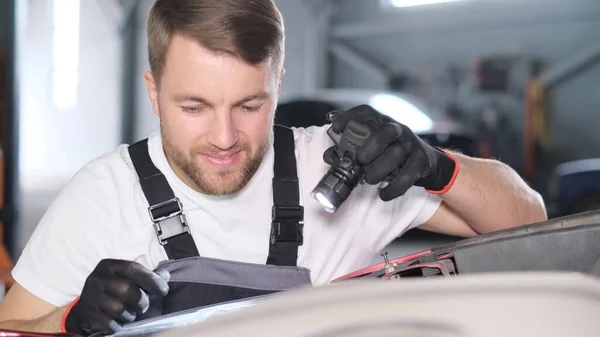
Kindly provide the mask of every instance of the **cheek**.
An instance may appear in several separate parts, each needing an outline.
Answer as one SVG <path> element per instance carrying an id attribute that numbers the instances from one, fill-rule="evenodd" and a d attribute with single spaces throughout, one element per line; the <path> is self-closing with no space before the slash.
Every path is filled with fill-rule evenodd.
<path id="1" fill-rule="evenodd" d="M 200 121 L 198 119 L 177 111 L 169 111 L 169 112 L 161 114 L 161 122 L 163 131 L 171 144 L 178 148 L 181 151 L 185 153 L 192 147 L 197 144 L 198 140 L 202 137 L 205 132 L 202 128 L 208 124 L 208 123 Z"/>
<path id="2" fill-rule="evenodd" d="M 238 114 L 235 118 L 236 127 L 241 134 L 245 135 L 252 144 L 256 147 L 262 145 L 265 139 L 269 135 L 273 120 L 272 114 L 267 110 L 250 114 L 246 113 Z"/>

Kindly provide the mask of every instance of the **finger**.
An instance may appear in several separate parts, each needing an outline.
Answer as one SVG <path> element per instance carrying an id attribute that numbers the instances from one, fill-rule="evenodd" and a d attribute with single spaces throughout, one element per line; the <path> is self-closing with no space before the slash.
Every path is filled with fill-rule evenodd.
<path id="1" fill-rule="evenodd" d="M 369 184 L 376 184 L 384 180 L 387 176 L 396 171 L 405 164 L 410 154 L 410 149 L 407 144 L 396 143 L 389 147 L 378 157 L 375 160 L 365 167 L 365 173 L 364 177 L 366 182 Z"/>
<path id="2" fill-rule="evenodd" d="M 367 105 L 359 105 L 337 115 L 332 123 L 332 127 L 333 131 L 337 133 L 341 133 L 345 128 L 348 123 L 352 120 L 356 121 L 360 123 L 365 123 L 369 121 L 372 121 L 379 125 L 383 124 L 383 116 L 373 108 Z"/>
<path id="3" fill-rule="evenodd" d="M 122 329 L 122 325 L 118 323 L 115 319 L 110 318 L 106 313 L 100 312 L 100 313 L 96 312 L 91 314 L 87 323 L 83 323 L 81 327 L 83 330 L 87 331 L 91 334 L 97 333 L 99 332 L 105 335 L 110 335 L 114 334 Z"/>
<path id="4" fill-rule="evenodd" d="M 154 272 L 162 278 L 168 283 L 170 280 L 171 276 L 170 272 L 166 269 L 162 268 L 159 268 Z"/>
<path id="5" fill-rule="evenodd" d="M 116 278 L 105 284 L 106 292 L 110 295 L 121 300 L 127 308 L 135 312 L 142 313 L 149 307 L 149 296 L 137 286 L 133 281 L 123 278 Z"/>
<path id="6" fill-rule="evenodd" d="M 126 267 L 116 271 L 118 275 L 132 281 L 147 293 L 152 296 L 164 296 L 168 293 L 169 287 L 167 281 L 157 274 L 138 263 L 130 262 Z"/>
<path id="7" fill-rule="evenodd" d="M 135 311 L 127 307 L 126 304 L 117 298 L 110 296 L 102 300 L 100 304 L 100 309 L 105 313 L 111 318 L 115 320 L 120 324 L 130 323 L 134 321 L 136 317 Z"/>
<path id="8" fill-rule="evenodd" d="M 323 157 L 324 162 L 330 165 L 332 165 L 336 164 L 339 159 L 334 147 L 330 147 L 324 152 Z"/>
<path id="9" fill-rule="evenodd" d="M 367 165 L 384 153 L 390 145 L 397 140 L 402 141 L 403 130 L 400 124 L 392 123 L 386 123 L 366 140 L 359 150 L 357 156 L 358 161 L 363 165 Z"/>
<path id="10" fill-rule="evenodd" d="M 417 160 L 409 160 L 399 171 L 399 172 L 395 179 L 390 182 L 387 186 L 379 191 L 380 198 L 384 201 L 389 201 L 403 195 L 407 192 L 409 188 L 413 186 L 421 177 L 419 165 L 422 164 Z"/>

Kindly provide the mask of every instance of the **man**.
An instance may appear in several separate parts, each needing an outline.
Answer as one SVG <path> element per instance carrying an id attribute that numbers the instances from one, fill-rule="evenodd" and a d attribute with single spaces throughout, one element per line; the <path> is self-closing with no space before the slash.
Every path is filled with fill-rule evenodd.
<path id="1" fill-rule="evenodd" d="M 68 331 L 83 334 L 112 333 L 129 321 L 191 307 L 288 289 L 299 286 L 327 284 L 331 279 L 366 266 L 373 255 L 402 233 L 414 227 L 455 235 L 470 236 L 545 219 L 545 210 L 539 195 L 528 187 L 513 170 L 500 162 L 472 158 L 428 147 L 407 128 L 364 105 L 340 114 L 332 125 L 338 133 L 351 121 L 364 122 L 373 121 L 380 125 L 358 153 L 358 160 L 364 165 L 366 184 L 358 186 L 335 214 L 328 213 L 309 196 L 312 189 L 336 160 L 325 126 L 290 130 L 272 125 L 283 73 L 284 44 L 283 21 L 272 0 L 158 0 L 151 11 L 148 28 L 150 71 L 144 75 L 153 111 L 160 119 L 160 133 L 92 161 L 74 176 L 42 218 L 13 271 L 16 282 L 0 306 L 0 328 L 36 331 Z M 380 190 L 380 182 L 391 176 L 397 177 Z"/>

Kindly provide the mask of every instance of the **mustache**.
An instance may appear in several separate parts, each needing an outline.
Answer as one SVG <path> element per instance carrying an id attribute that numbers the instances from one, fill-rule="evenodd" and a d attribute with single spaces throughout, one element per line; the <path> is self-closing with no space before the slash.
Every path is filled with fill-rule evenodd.
<path id="1" fill-rule="evenodd" d="M 243 151 L 250 151 L 250 146 L 246 143 L 241 143 L 239 142 L 227 149 L 222 149 L 214 145 L 210 144 L 198 144 L 192 147 L 190 150 L 191 155 L 196 155 L 200 154 L 205 155 L 228 155 Z"/>

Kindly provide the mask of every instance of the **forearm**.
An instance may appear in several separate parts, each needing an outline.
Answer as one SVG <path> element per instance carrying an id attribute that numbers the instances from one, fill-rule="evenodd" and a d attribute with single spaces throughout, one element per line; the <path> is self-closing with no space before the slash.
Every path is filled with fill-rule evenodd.
<path id="1" fill-rule="evenodd" d="M 62 317 L 67 308 L 65 307 L 62 308 L 59 308 L 46 315 L 34 320 L 12 320 L 0 323 L 0 329 L 14 330 L 23 331 L 33 332 L 50 333 L 61 332 L 61 323 Z"/>
<path id="2" fill-rule="evenodd" d="M 481 234 L 516 226 L 546 220 L 547 218 L 543 201 L 540 195 L 528 186 L 515 171 L 508 166 L 498 161 L 468 157 L 460 154 L 455 154 L 460 164 L 460 168 L 454 184 L 450 190 L 441 196 L 444 202 L 466 222 L 475 231 Z"/>

